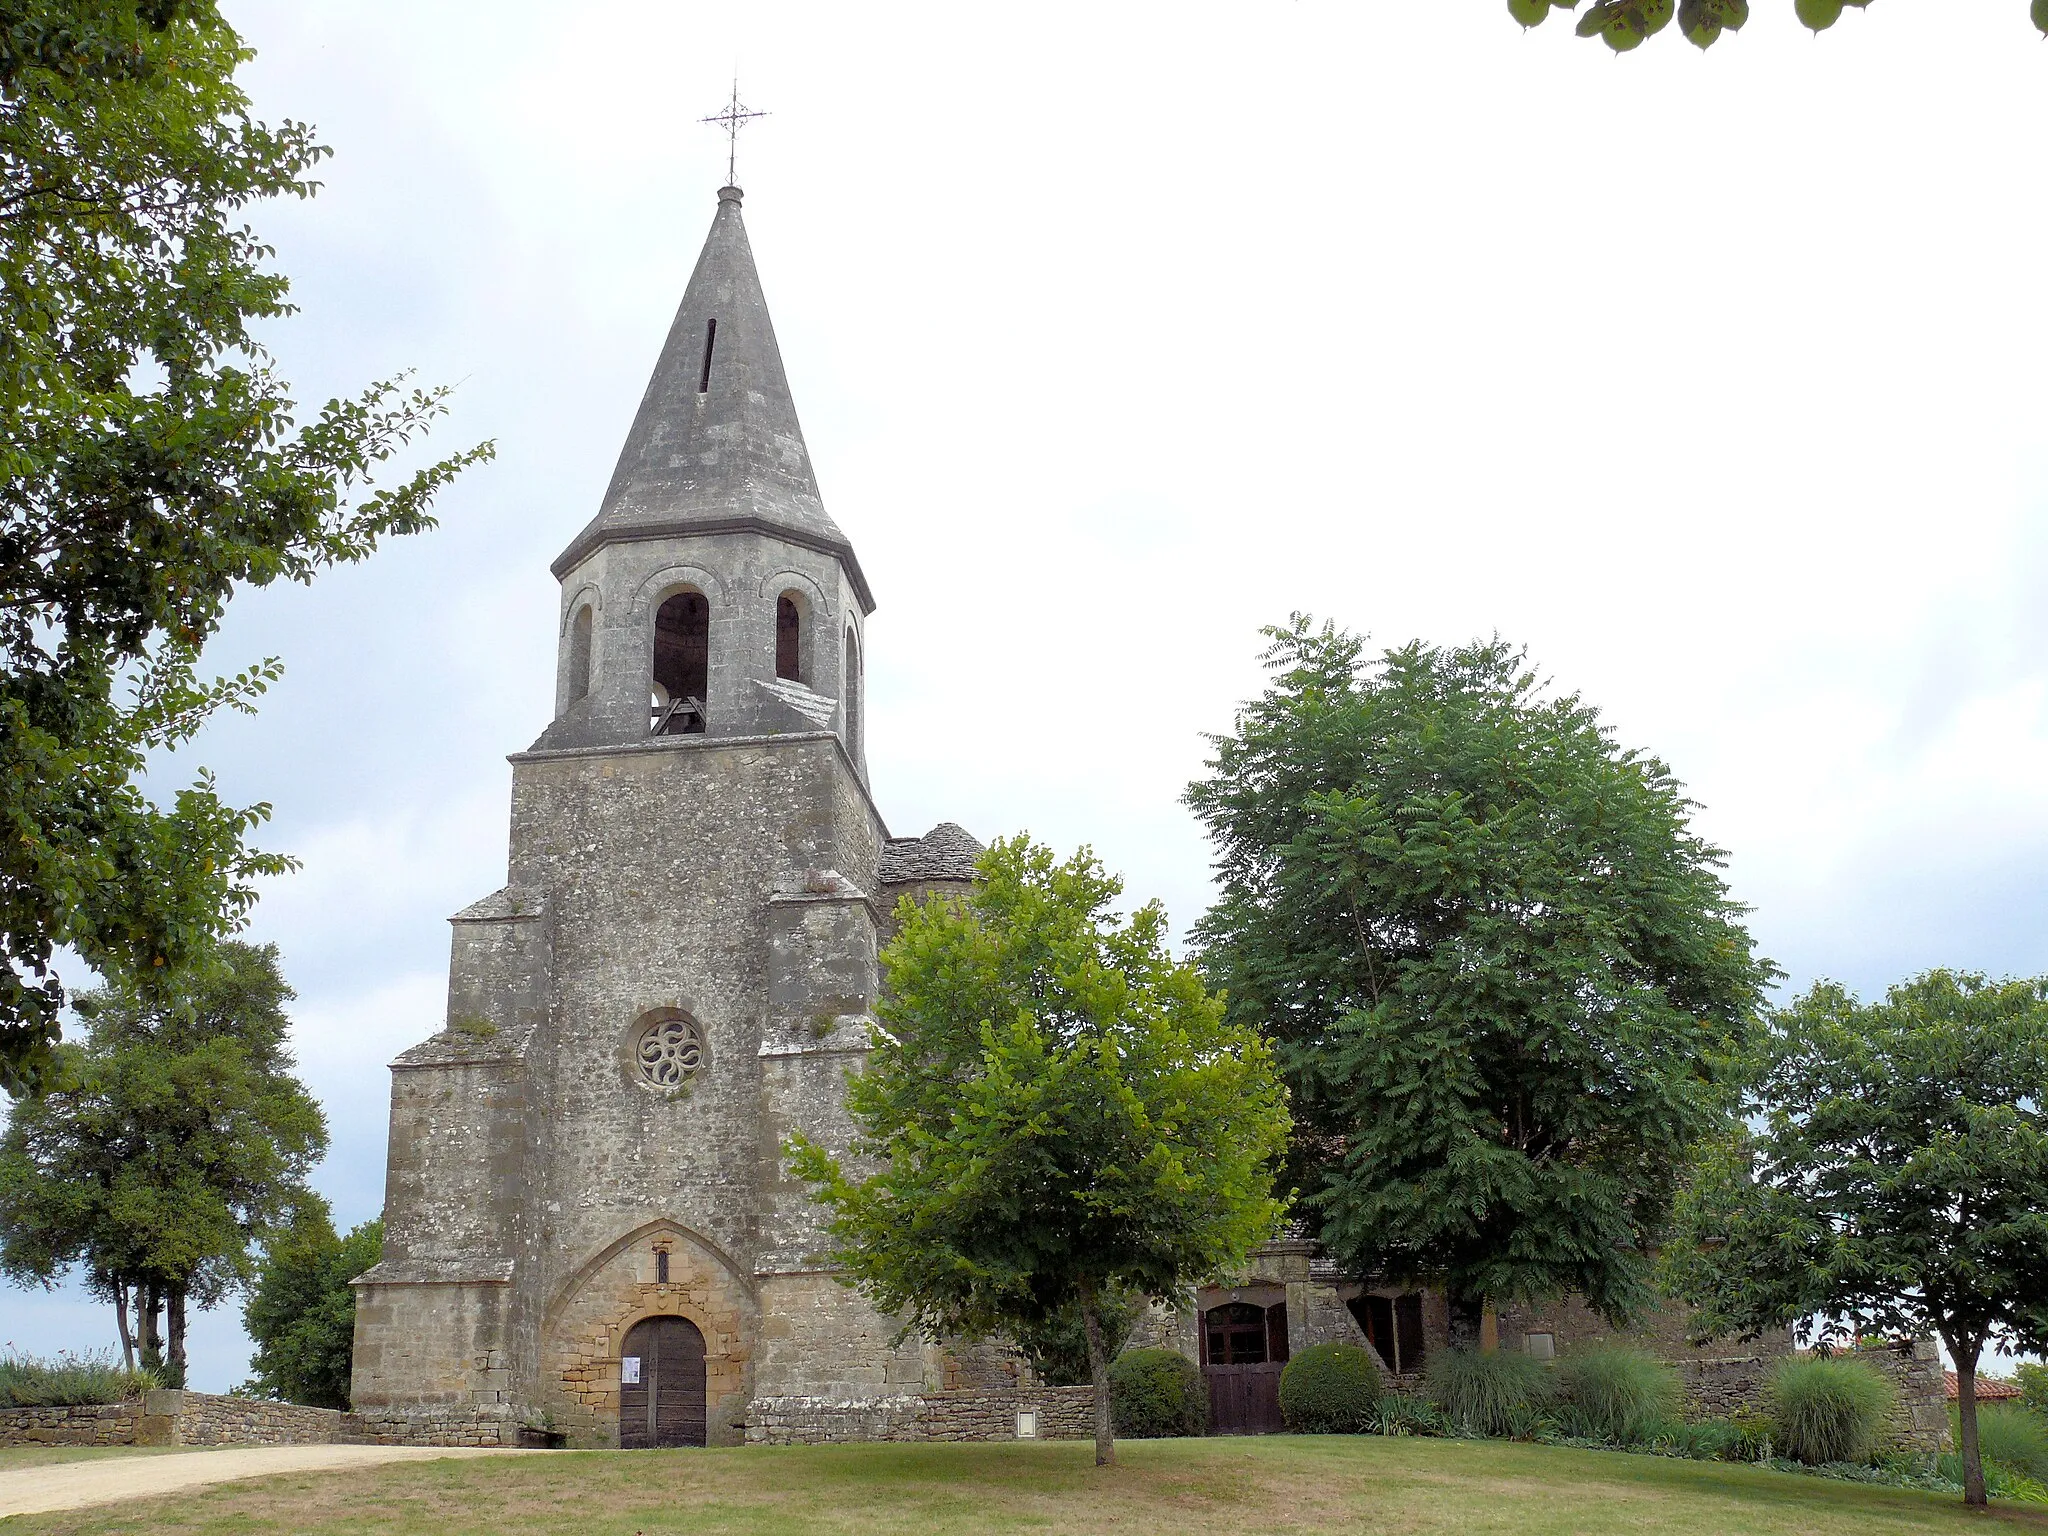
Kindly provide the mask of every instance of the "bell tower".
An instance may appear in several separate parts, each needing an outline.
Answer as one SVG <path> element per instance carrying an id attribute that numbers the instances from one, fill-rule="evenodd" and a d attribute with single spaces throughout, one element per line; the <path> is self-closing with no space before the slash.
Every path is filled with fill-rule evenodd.
<path id="1" fill-rule="evenodd" d="M 851 544 L 826 512 L 818 490 L 742 219 L 740 189 L 722 188 L 714 218 L 599 510 L 551 567 L 561 586 L 556 715 L 535 749 L 616 746 L 655 735 L 758 736 L 829 729 L 837 734 L 863 782 L 866 774 L 861 737 L 863 626 L 875 604 Z"/>
<path id="2" fill-rule="evenodd" d="M 778 1403 L 876 1403 L 908 1413 L 928 1374 L 920 1348 L 836 1280 L 816 1206 L 783 1166 L 791 1132 L 845 1149 L 853 1138 L 843 1090 L 870 1050 L 879 927 L 899 893 L 966 886 L 978 844 L 949 825 L 922 839 L 891 839 L 869 792 L 862 739 L 862 660 L 873 599 L 852 547 L 822 504 L 741 217 L 741 191 L 727 186 L 597 513 L 551 567 L 561 589 L 555 716 L 528 750 L 514 754 L 507 885 L 454 916 L 446 1028 L 394 1061 L 383 1261 L 358 1280 L 354 1402 L 392 1438 L 499 1444 L 536 1415 L 581 1445 L 736 1443 Z"/>

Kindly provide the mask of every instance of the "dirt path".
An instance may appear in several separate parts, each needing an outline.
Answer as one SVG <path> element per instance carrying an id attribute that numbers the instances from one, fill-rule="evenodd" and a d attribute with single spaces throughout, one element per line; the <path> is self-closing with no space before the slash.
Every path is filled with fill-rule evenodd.
<path id="1" fill-rule="evenodd" d="M 120 1457 L 58 1463 L 0 1472 L 0 1517 L 71 1509 L 281 1473 L 330 1470 L 445 1457 L 517 1455 L 521 1452 L 460 1448 L 329 1445 L 196 1449 L 186 1454 Z"/>

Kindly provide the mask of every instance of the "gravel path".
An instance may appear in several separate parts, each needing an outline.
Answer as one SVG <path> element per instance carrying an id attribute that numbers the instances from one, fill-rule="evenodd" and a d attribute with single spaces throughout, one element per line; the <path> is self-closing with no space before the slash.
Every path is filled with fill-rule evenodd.
<path id="1" fill-rule="evenodd" d="M 49 1464 L 0 1473 L 0 1517 L 47 1512 L 165 1494 L 220 1483 L 282 1473 L 332 1470 L 442 1457 L 517 1455 L 521 1452 L 466 1448 L 330 1445 L 197 1449 L 185 1454 L 119 1457 Z"/>

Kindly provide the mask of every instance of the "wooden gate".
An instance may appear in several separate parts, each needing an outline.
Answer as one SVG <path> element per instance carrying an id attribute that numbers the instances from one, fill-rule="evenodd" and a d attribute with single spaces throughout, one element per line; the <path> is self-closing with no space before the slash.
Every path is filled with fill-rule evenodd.
<path id="1" fill-rule="evenodd" d="M 680 1317 L 646 1319 L 630 1329 L 621 1352 L 620 1447 L 625 1449 L 706 1445 L 706 1372 L 704 1339 L 695 1325 Z"/>
<path id="2" fill-rule="evenodd" d="M 1201 1335 L 1202 1368 L 1210 1399 L 1210 1433 L 1249 1434 L 1278 1432 L 1284 1428 L 1279 1403 L 1279 1376 L 1289 1355 L 1286 1307 L 1283 1302 L 1266 1308 L 1245 1301 L 1215 1306 L 1204 1313 Z"/>
<path id="3" fill-rule="evenodd" d="M 1237 1365 L 1209 1365 L 1202 1370 L 1209 1389 L 1211 1434 L 1248 1434 L 1277 1433 L 1284 1428 L 1279 1403 L 1279 1379 L 1284 1364 L 1264 1363 Z"/>

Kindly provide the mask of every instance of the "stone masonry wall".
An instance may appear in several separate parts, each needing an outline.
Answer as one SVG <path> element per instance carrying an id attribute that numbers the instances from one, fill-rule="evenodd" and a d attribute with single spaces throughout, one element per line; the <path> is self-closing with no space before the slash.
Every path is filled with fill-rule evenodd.
<path id="1" fill-rule="evenodd" d="M 339 1411 L 250 1398 L 173 1390 L 161 1390 L 144 1393 L 135 1443 L 143 1445 L 276 1445 L 333 1443 L 342 1438 L 344 1416 Z"/>
<path id="2" fill-rule="evenodd" d="M 241 1397 L 161 1389 L 119 1404 L 0 1409 L 0 1445 L 129 1446 L 186 1446 L 348 1444 L 511 1447 L 521 1442 L 520 1423 L 504 1408 L 405 1413 L 392 1411 L 358 1414 Z"/>
<path id="3" fill-rule="evenodd" d="M 763 1038 L 772 1021 L 770 899 L 780 892 L 802 892 L 812 871 L 835 870 L 860 890 L 872 885 L 880 831 L 834 736 L 818 734 L 755 740 L 663 736 L 626 749 L 521 755 L 515 762 L 512 881 L 542 892 L 555 921 L 555 1016 L 531 1043 L 530 1181 L 516 1196 L 524 1216 L 514 1270 L 518 1298 L 509 1335 L 517 1398 L 553 1412 L 568 1426 L 577 1405 L 559 1399 L 565 1367 L 617 1359 L 615 1347 L 589 1362 L 566 1362 L 561 1310 L 585 1283 L 589 1262 L 662 1221 L 693 1235 L 741 1285 L 785 1262 L 763 1262 L 763 1206 L 784 1175 L 765 1112 Z M 687 1015 L 701 1034 L 701 1066 L 681 1091 L 656 1092 L 640 1081 L 630 1051 L 642 1019 L 663 1008 Z M 752 1371 L 753 1317 L 745 1318 L 730 1361 Z M 725 1422 L 735 1439 L 744 1396 L 773 1382 L 750 1382 Z M 592 1404 L 583 1434 L 600 1430 L 604 1405 Z M 830 927 L 832 903 L 818 903 L 816 917 Z"/>
<path id="4" fill-rule="evenodd" d="M 761 1305 L 760 1358 L 755 1387 L 759 1398 L 803 1398 L 824 1401 L 862 1401 L 886 1397 L 912 1398 L 941 1383 L 928 1377 L 923 1349 L 915 1337 L 897 1341 L 897 1324 L 877 1314 L 859 1293 L 843 1285 L 835 1272 L 816 1270 L 757 1276 Z"/>
<path id="5" fill-rule="evenodd" d="M 1039 1439 L 1085 1439 L 1093 1437 L 1093 1388 L 1084 1386 L 934 1393 L 916 1396 L 854 1399 L 815 1397 L 758 1398 L 750 1407 L 745 1431 L 748 1444 L 807 1444 L 860 1442 L 1015 1441 L 1019 1412 L 1035 1412 Z"/>
<path id="6" fill-rule="evenodd" d="M 387 1283 L 374 1279 L 379 1269 L 354 1282 L 357 1300 L 353 1401 L 366 1412 L 459 1413 L 509 1399 L 511 1388 L 504 1344 L 510 1283 L 500 1280 L 472 1283 Z"/>
<path id="7" fill-rule="evenodd" d="M 503 1411 L 480 1407 L 472 1410 L 419 1414 L 384 1412 L 345 1415 L 340 1438 L 344 1443 L 387 1445 L 509 1447 L 521 1444 L 520 1423 Z"/>
<path id="8" fill-rule="evenodd" d="M 142 1405 L 131 1401 L 116 1404 L 13 1408 L 0 1411 L 0 1445 L 114 1446 L 136 1444 L 136 1431 Z"/>
<path id="9" fill-rule="evenodd" d="M 1945 1382 L 1938 1351 L 1930 1340 L 1893 1348 L 1856 1350 L 1846 1356 L 1877 1370 L 1893 1384 L 1897 1394 L 1891 1422 L 1891 1439 L 1898 1448 L 1926 1454 L 1948 1449 L 1950 1441 Z M 1740 1406 L 1760 1407 L 1770 1375 L 1784 1358 L 1781 1354 L 1678 1361 L 1688 1412 L 1698 1417 L 1725 1416 Z"/>

